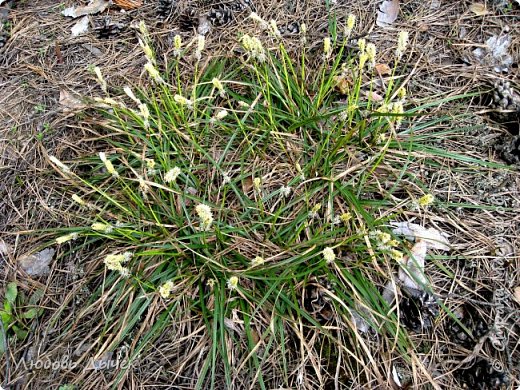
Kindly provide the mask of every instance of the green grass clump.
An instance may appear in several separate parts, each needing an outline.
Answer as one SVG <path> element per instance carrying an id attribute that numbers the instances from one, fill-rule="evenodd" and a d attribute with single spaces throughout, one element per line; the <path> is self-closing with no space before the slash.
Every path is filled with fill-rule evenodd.
<path id="1" fill-rule="evenodd" d="M 70 184 L 69 191 L 79 205 L 78 226 L 59 230 L 57 240 L 65 254 L 83 248 L 94 252 L 99 261 L 92 284 L 97 286 L 79 317 L 83 319 L 103 308 L 103 320 L 95 329 L 102 351 L 111 351 L 124 342 L 131 344 L 133 357 L 145 354 L 164 332 L 173 332 L 188 320 L 200 325 L 194 348 L 207 348 L 202 358 L 190 350 L 174 365 L 181 371 L 184 366 L 196 367 L 196 388 L 213 388 L 222 383 L 229 388 L 240 378 L 259 388 L 293 387 L 301 374 L 323 384 L 337 373 L 346 384 L 347 377 L 360 383 L 372 381 L 383 356 L 377 351 L 395 352 L 409 359 L 413 350 L 406 332 L 399 324 L 397 312 L 382 297 L 382 288 L 397 270 L 399 254 L 407 251 L 406 244 L 393 240 L 390 246 L 378 242 L 389 219 L 397 219 L 429 189 L 407 170 L 420 148 L 414 143 L 412 114 L 405 111 L 405 90 L 390 82 L 379 96 L 374 89 L 375 47 L 362 41 L 359 52 L 347 50 L 346 40 L 338 40 L 335 31 L 324 41 L 323 52 L 289 55 L 273 24 L 269 41 L 276 47 L 268 51 L 259 39 L 245 35 L 239 39 L 245 55 L 237 59 L 220 58 L 201 66 L 204 42 L 200 37 L 194 44 L 194 71 L 186 78 L 185 65 L 192 52 L 176 37 L 174 58 L 159 69 L 146 28 L 141 24 L 141 42 L 149 63 L 145 66 L 153 85 L 135 92 L 128 88 L 108 96 L 108 87 L 99 69 L 96 74 L 107 96 L 94 103 L 104 117 L 99 122 L 105 135 L 97 144 L 100 152 L 67 164 L 51 159 Z M 361 328 L 368 325 L 379 346 L 368 345 Z M 63 324 L 63 332 L 71 331 L 78 321 Z M 319 70 L 308 66 L 310 60 L 322 62 Z M 402 188 L 404 180 L 413 187 Z"/>

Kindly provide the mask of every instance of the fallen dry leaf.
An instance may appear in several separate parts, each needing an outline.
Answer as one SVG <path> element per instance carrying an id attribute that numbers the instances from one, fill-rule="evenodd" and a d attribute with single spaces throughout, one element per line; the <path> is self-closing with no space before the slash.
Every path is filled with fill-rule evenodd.
<path id="1" fill-rule="evenodd" d="M 391 69 L 387 64 L 381 63 L 383 64 L 376 64 L 375 67 L 376 72 L 381 76 L 386 75 L 390 75 L 391 73 Z"/>
<path id="2" fill-rule="evenodd" d="M 249 176 L 245 178 L 242 183 L 242 189 L 244 193 L 248 193 L 248 192 L 252 191 L 253 187 L 253 177 L 251 176 Z"/>
<path id="3" fill-rule="evenodd" d="M 384 98 L 384 97 L 377 93 L 373 91 L 365 91 L 365 96 L 370 100 L 375 102 L 379 102 L 383 100 Z"/>
<path id="4" fill-rule="evenodd" d="M 482 16 L 488 14 L 489 12 L 487 9 L 486 5 L 482 3 L 474 3 L 469 6 L 469 10 L 478 16 Z"/>
<path id="5" fill-rule="evenodd" d="M 400 267 L 398 273 L 399 280 L 407 287 L 412 289 L 422 291 L 428 283 L 428 281 L 424 274 L 424 269 L 426 253 L 428 245 L 425 241 L 420 240 L 411 248 L 411 255 L 406 257 Z"/>
<path id="6" fill-rule="evenodd" d="M 12 250 L 10 246 L 4 241 L 0 239 L 0 255 L 8 255 L 11 251 Z"/>
<path id="7" fill-rule="evenodd" d="M 342 76 L 335 76 L 334 79 L 336 91 L 337 90 L 343 95 L 347 95 L 349 92 L 353 84 L 353 80 L 351 78 Z"/>
<path id="8" fill-rule="evenodd" d="M 104 11 L 109 5 L 109 1 L 105 0 L 91 0 L 89 4 L 85 6 L 74 7 L 74 6 L 67 8 L 62 11 L 62 15 L 74 18 L 92 14 L 96 14 Z"/>
<path id="9" fill-rule="evenodd" d="M 50 269 L 49 265 L 56 251 L 50 247 L 39 252 L 21 257 L 18 261 L 21 268 L 28 274 L 32 276 L 41 276 L 46 275 L 50 273 Z"/>
<path id="10" fill-rule="evenodd" d="M 391 25 L 397 19 L 400 9 L 400 5 L 399 0 L 385 0 L 379 7 L 380 11 L 377 11 L 377 17 L 376 24 L 381 27 L 387 27 Z"/>
<path id="11" fill-rule="evenodd" d="M 515 287 L 514 292 L 514 298 L 517 302 L 518 303 L 520 304 L 520 286 L 516 286 L 518 287 Z"/>
<path id="12" fill-rule="evenodd" d="M 64 109 L 66 111 L 78 110 L 86 107 L 79 98 L 70 93 L 66 90 L 62 89 L 61 91 L 60 89 L 60 94 L 59 103 Z"/>
<path id="13" fill-rule="evenodd" d="M 113 3 L 121 8 L 126 10 L 130 10 L 138 8 L 142 6 L 143 2 L 140 0 L 113 0 Z"/>
<path id="14" fill-rule="evenodd" d="M 437 249 L 446 251 L 450 250 L 450 246 L 447 234 L 434 228 L 427 229 L 418 224 L 406 222 L 391 222 L 392 230 L 393 234 L 398 235 L 404 235 L 409 241 L 416 241 L 420 240 L 426 242 L 429 248 Z"/>
<path id="15" fill-rule="evenodd" d="M 84 16 L 80 19 L 79 19 L 77 23 L 71 28 L 71 32 L 73 37 L 86 33 L 88 31 L 89 23 L 89 18 L 88 16 Z"/>
<path id="16" fill-rule="evenodd" d="M 429 25 L 426 23 L 421 23 L 417 26 L 418 30 L 419 31 L 424 32 L 429 30 Z"/>
<path id="17" fill-rule="evenodd" d="M 407 287 L 415 290 L 424 291 L 424 286 L 428 286 L 428 281 L 424 273 L 425 258 L 428 249 L 437 249 L 446 251 L 450 249 L 449 242 L 447 238 L 447 234 L 436 229 L 432 228 L 427 229 L 418 224 L 406 222 L 391 222 L 392 230 L 393 234 L 398 235 L 403 235 L 409 240 L 416 241 L 410 252 L 410 256 L 405 256 L 400 263 L 400 267 L 398 273 L 398 277 L 402 284 Z"/>
<path id="18" fill-rule="evenodd" d="M 393 383 L 397 388 L 401 388 L 402 386 L 399 374 L 397 370 L 395 365 L 392 365 L 392 374 L 391 378 L 393 382 Z"/>

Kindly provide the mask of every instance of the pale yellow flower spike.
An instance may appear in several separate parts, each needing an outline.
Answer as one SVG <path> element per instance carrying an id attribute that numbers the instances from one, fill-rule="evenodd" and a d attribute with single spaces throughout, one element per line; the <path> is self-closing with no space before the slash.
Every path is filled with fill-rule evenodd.
<path id="1" fill-rule="evenodd" d="M 144 66 L 144 69 L 148 72 L 149 76 L 157 83 L 164 83 L 164 81 L 160 75 L 159 71 L 156 69 L 152 62 L 148 61 Z"/>
<path id="2" fill-rule="evenodd" d="M 134 94 L 131 88 L 127 86 L 125 86 L 124 89 L 125 94 L 132 100 L 139 105 L 141 104 L 141 102 Z"/>
<path id="3" fill-rule="evenodd" d="M 81 206 L 85 206 L 87 205 L 85 201 L 78 195 L 77 194 L 73 194 L 72 197 L 73 200 Z"/>
<path id="4" fill-rule="evenodd" d="M 316 213 L 320 210 L 322 206 L 321 203 L 318 203 L 314 205 L 311 211 L 312 213 Z"/>
<path id="5" fill-rule="evenodd" d="M 251 12 L 251 13 L 249 16 L 249 18 L 253 20 L 258 23 L 259 23 L 260 27 L 265 30 L 266 29 L 269 27 L 268 23 L 263 19 L 255 12 Z"/>
<path id="6" fill-rule="evenodd" d="M 434 196 L 430 194 L 427 194 L 418 199 L 418 204 L 419 206 L 424 208 L 430 205 L 435 201 Z"/>
<path id="7" fill-rule="evenodd" d="M 239 278 L 236 276 L 232 276 L 228 279 L 227 283 L 227 287 L 231 290 L 233 290 L 237 289 L 239 281 Z"/>
<path id="8" fill-rule="evenodd" d="M 196 59 L 199 60 L 201 59 L 202 55 L 202 51 L 204 50 L 205 44 L 205 39 L 204 35 L 198 35 L 197 40 L 197 48 L 195 54 Z"/>
<path id="9" fill-rule="evenodd" d="M 104 164 L 109 174 L 110 174 L 115 178 L 119 177 L 119 175 L 117 171 L 115 169 L 111 161 L 107 159 L 106 154 L 103 152 L 99 152 L 99 156 L 100 158 Z"/>
<path id="10" fill-rule="evenodd" d="M 95 68 L 94 66 L 94 71 L 97 77 L 99 83 L 102 89 L 106 94 L 107 92 L 107 84 L 103 76 L 100 68 L 96 66 Z"/>
<path id="11" fill-rule="evenodd" d="M 113 229 L 112 225 L 99 222 L 98 222 L 91 224 L 91 228 L 96 231 L 102 232 L 108 234 L 112 233 Z"/>
<path id="12" fill-rule="evenodd" d="M 256 256 L 251 262 L 251 266 L 254 267 L 259 266 L 263 264 L 264 264 L 265 260 L 261 257 L 260 256 Z"/>
<path id="13" fill-rule="evenodd" d="M 214 87 L 218 90 L 221 97 L 224 97 L 225 95 L 225 91 L 224 87 L 222 83 L 219 79 L 215 77 L 215 78 L 212 79 L 212 83 Z"/>
<path id="14" fill-rule="evenodd" d="M 399 33 L 398 40 L 398 44 L 396 52 L 397 57 L 400 58 L 404 53 L 407 47 L 408 43 L 409 35 L 407 31 L 400 31 Z"/>
<path id="15" fill-rule="evenodd" d="M 49 155 L 49 158 L 52 163 L 60 168 L 63 172 L 68 173 L 70 173 L 70 168 L 55 157 L 56 156 Z"/>
<path id="16" fill-rule="evenodd" d="M 78 233 L 70 233 L 70 234 L 56 238 L 56 243 L 58 244 L 62 244 L 69 241 L 74 240 L 76 240 L 78 237 Z"/>
<path id="17" fill-rule="evenodd" d="M 144 38 L 148 38 L 149 34 L 148 28 L 143 20 L 142 19 L 139 23 L 139 29 Z"/>
<path id="18" fill-rule="evenodd" d="M 345 224 L 352 219 L 352 214 L 348 212 L 341 214 L 340 219 L 343 224 Z"/>
<path id="19" fill-rule="evenodd" d="M 117 271 L 124 277 L 130 277 L 130 270 L 122 265 L 124 263 L 130 260 L 133 255 L 131 252 L 125 252 L 122 254 L 115 254 L 107 255 L 104 260 L 105 266 L 106 264 L 107 269 Z"/>
<path id="20" fill-rule="evenodd" d="M 400 99 L 404 101 L 406 99 L 407 93 L 406 88 L 404 87 L 400 87 L 398 91 L 398 95 Z"/>
<path id="21" fill-rule="evenodd" d="M 369 43 L 366 47 L 366 55 L 367 53 L 370 69 L 374 68 L 376 64 L 376 47 L 373 43 Z"/>
<path id="22" fill-rule="evenodd" d="M 261 178 L 257 177 L 256 176 L 253 180 L 253 186 L 256 191 L 260 191 L 261 187 Z"/>
<path id="23" fill-rule="evenodd" d="M 242 37 L 241 42 L 244 48 L 249 54 L 252 58 L 257 60 L 260 62 L 265 62 L 266 58 L 265 50 L 261 42 L 258 38 L 249 36 L 247 34 Z"/>
<path id="24" fill-rule="evenodd" d="M 220 120 L 224 119 L 228 114 L 228 111 L 224 109 L 220 110 L 219 110 L 216 115 L 216 118 Z"/>
<path id="25" fill-rule="evenodd" d="M 336 258 L 336 256 L 333 249 L 329 247 L 325 247 L 322 253 L 323 257 L 326 261 L 329 264 L 333 263 Z"/>
<path id="26" fill-rule="evenodd" d="M 279 39 L 280 37 L 281 39 L 281 34 L 278 28 L 277 23 L 275 20 L 270 20 L 270 30 L 274 37 Z"/>
<path id="27" fill-rule="evenodd" d="M 329 59 L 332 53 L 332 46 L 330 37 L 326 37 L 325 39 L 324 37 L 323 45 L 324 55 L 326 59 Z"/>
<path id="28" fill-rule="evenodd" d="M 181 36 L 177 34 L 174 38 L 174 48 L 173 55 L 176 57 L 180 57 L 181 53 L 182 44 L 182 40 Z"/>
<path id="29" fill-rule="evenodd" d="M 185 106 L 189 108 L 192 108 L 193 104 L 194 103 L 190 100 L 181 95 L 177 94 L 175 95 L 174 96 L 174 101 L 179 104 L 183 106 Z"/>
<path id="30" fill-rule="evenodd" d="M 138 41 L 141 47 L 142 48 L 146 58 L 151 62 L 154 64 L 156 63 L 152 48 L 146 43 L 145 43 L 140 39 L 138 39 Z"/>
<path id="31" fill-rule="evenodd" d="M 166 299 L 170 298 L 172 290 L 174 289 L 174 285 L 173 281 L 170 280 L 166 282 L 159 287 L 159 294 L 160 294 L 162 298 Z"/>
<path id="32" fill-rule="evenodd" d="M 178 167 L 174 167 L 167 172 L 164 177 L 164 181 L 167 183 L 172 183 L 176 181 L 181 172 L 181 169 Z"/>
<path id="33" fill-rule="evenodd" d="M 147 130 L 150 126 L 150 120 L 149 122 L 150 117 L 150 113 L 147 105 L 145 104 L 141 104 L 139 105 L 140 115 L 143 120 L 143 125 Z"/>
<path id="34" fill-rule="evenodd" d="M 204 204 L 200 204 L 196 206 L 196 211 L 201 221 L 201 230 L 209 230 L 213 221 L 213 217 L 212 212 L 210 207 Z"/>
<path id="35" fill-rule="evenodd" d="M 349 14 L 347 20 L 345 31 L 345 35 L 348 36 L 351 34 L 355 25 L 356 20 L 356 16 L 352 14 Z"/>
<path id="36" fill-rule="evenodd" d="M 404 259 L 404 255 L 403 252 L 400 251 L 395 249 L 391 249 L 393 250 L 390 250 L 390 256 L 395 260 L 399 262 L 400 262 Z"/>
<path id="37" fill-rule="evenodd" d="M 358 46 L 361 53 L 365 53 L 366 47 L 366 40 L 363 38 L 362 38 L 358 40 Z"/>
<path id="38" fill-rule="evenodd" d="M 365 66 L 366 62 L 369 58 L 368 54 L 366 52 L 362 52 L 359 56 L 359 69 L 362 70 L 363 70 L 364 66 Z"/>

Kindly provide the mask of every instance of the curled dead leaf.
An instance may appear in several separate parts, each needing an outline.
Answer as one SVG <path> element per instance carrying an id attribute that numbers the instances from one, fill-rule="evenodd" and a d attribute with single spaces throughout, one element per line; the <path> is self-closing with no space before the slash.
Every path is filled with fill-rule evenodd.
<path id="1" fill-rule="evenodd" d="M 244 193 L 248 193 L 253 190 L 253 177 L 251 176 L 249 176 L 245 178 L 244 179 L 242 182 L 242 189 Z"/>
<path id="2" fill-rule="evenodd" d="M 66 9 L 62 11 L 62 15 L 74 18 L 92 14 L 96 14 L 104 11 L 109 5 L 109 1 L 105 0 L 91 0 L 88 5 L 84 6 L 75 7 L 73 6 Z"/>
<path id="3" fill-rule="evenodd" d="M 427 229 L 418 224 L 406 222 L 391 222 L 392 232 L 397 235 L 404 235 L 408 240 L 413 241 L 421 240 L 427 243 L 429 248 L 437 249 L 446 251 L 450 250 L 450 245 L 448 239 L 448 234 L 434 228 Z"/>
<path id="4" fill-rule="evenodd" d="M 482 3 L 474 3 L 469 6 L 469 10 L 478 16 L 482 16 L 488 14 L 489 12 L 487 9 L 486 5 Z"/>
<path id="5" fill-rule="evenodd" d="M 396 21 L 400 10 L 400 4 L 399 0 L 385 0 L 379 7 L 380 11 L 377 11 L 377 17 L 376 24 L 381 27 L 387 27 Z"/>
<path id="6" fill-rule="evenodd" d="M 350 77 L 342 76 L 335 76 L 334 79 L 335 85 L 335 89 L 339 92 L 344 95 L 347 95 L 353 85 L 353 81 Z"/>
<path id="7" fill-rule="evenodd" d="M 89 23 L 89 17 L 87 16 L 83 16 L 83 17 L 79 19 L 71 29 L 71 32 L 73 37 L 78 36 L 87 32 L 88 31 Z"/>
<path id="8" fill-rule="evenodd" d="M 414 290 L 418 290 L 420 291 L 424 290 L 424 286 L 427 286 L 428 280 L 424 274 L 425 258 L 428 245 L 425 241 L 420 240 L 412 247 L 410 256 L 406 256 L 404 260 L 400 265 L 398 276 L 403 285 Z"/>

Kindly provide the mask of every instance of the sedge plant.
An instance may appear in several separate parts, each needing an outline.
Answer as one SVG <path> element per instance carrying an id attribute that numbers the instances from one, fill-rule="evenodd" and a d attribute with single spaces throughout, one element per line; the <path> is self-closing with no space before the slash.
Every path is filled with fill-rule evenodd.
<path id="1" fill-rule="evenodd" d="M 96 254 L 99 263 L 91 277 L 96 287 L 78 318 L 87 318 L 103 307 L 104 318 L 93 331 L 104 351 L 112 351 L 124 342 L 131 343 L 133 358 L 148 352 L 164 332 L 174 332 L 180 323 L 191 321 L 200 325 L 195 344 L 206 352 L 200 357 L 188 349 L 171 370 L 194 366 L 198 374 L 191 380 L 194 388 L 230 387 L 240 378 L 259 388 L 291 387 L 308 377 L 324 386 L 334 376 L 362 383 L 381 380 L 379 350 L 413 359 L 413 346 L 399 319 L 399 308 L 382 297 L 382 288 L 393 276 L 409 246 L 390 235 L 386 223 L 403 215 L 412 204 L 427 207 L 433 200 L 417 202 L 429 189 L 406 170 L 414 156 L 413 112 L 406 110 L 406 89 L 392 81 L 381 98 L 374 92 L 376 46 L 360 39 L 356 51 L 346 45 L 356 19 L 350 16 L 341 40 L 334 29 L 322 42 L 318 51 L 308 51 L 305 25 L 301 29 L 302 50 L 297 54 L 288 52 L 275 23 L 253 17 L 267 28 L 268 36 L 241 35 L 238 42 L 244 54 L 239 58 L 217 58 L 202 66 L 205 48 L 204 37 L 199 36 L 188 46 L 176 35 L 173 55 L 166 64 L 158 64 L 146 26 L 141 23 L 140 42 L 147 60 L 145 71 L 151 83 L 145 88 L 110 89 L 98 68 L 95 73 L 106 96 L 96 98 L 92 105 L 102 116 L 98 126 L 104 137 L 97 143 L 98 153 L 65 163 L 52 156 L 50 161 L 68 182 L 70 195 L 77 205 L 77 225 L 53 231 L 63 256 L 83 248 Z M 64 335 L 74 331 L 78 320 L 62 323 Z M 393 72 L 398 72 L 400 55 L 407 49 L 400 44 Z M 402 198 L 404 180 L 415 190 Z M 366 337 L 377 337 L 378 348 L 368 342 Z M 124 379 L 126 370 L 119 371 L 116 383 Z M 189 78 L 184 68 L 191 61 Z M 321 64 L 318 68 L 308 65 L 313 61 Z"/>

